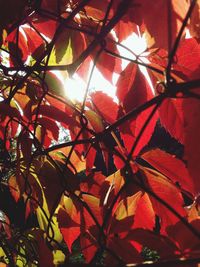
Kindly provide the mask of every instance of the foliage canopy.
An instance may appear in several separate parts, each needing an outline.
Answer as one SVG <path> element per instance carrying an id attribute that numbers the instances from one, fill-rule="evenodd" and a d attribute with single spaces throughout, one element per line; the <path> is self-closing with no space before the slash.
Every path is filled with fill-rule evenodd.
<path id="1" fill-rule="evenodd" d="M 76 262 L 114 266 L 130 264 L 145 266 L 145 260 L 152 260 L 152 267 L 156 263 L 174 266 L 181 263 L 196 267 L 200 261 L 200 228 L 199 205 L 200 179 L 200 103 L 200 49 L 199 44 L 200 32 L 199 25 L 200 1 L 191 0 L 100 0 L 42 0 L 38 1 L 18 0 L 0 1 L 0 32 L 1 36 L 0 65 L 0 92 L 1 184 L 1 192 L 7 188 L 16 203 L 25 202 L 25 221 L 34 213 L 38 220 L 34 226 L 17 228 L 10 220 L 10 214 L 4 211 L 0 211 L 0 259 L 5 266 L 56 266 L 60 264 L 71 265 Z M 149 147 L 149 142 L 159 122 L 183 147 L 183 155 L 178 157 L 157 147 Z M 116 100 L 107 95 L 99 83 L 99 90 L 91 91 L 90 85 L 95 68 L 112 84 L 117 76 L 116 89 Z M 68 98 L 64 90 L 73 90 L 73 86 L 65 88 L 65 81 L 77 75 L 85 84 L 85 96 L 82 102 Z M 123 41 L 134 34 L 146 40 L 146 50 L 139 54 L 135 54 L 131 42 L 129 47 L 123 46 Z M 129 51 L 130 56 L 126 57 L 120 52 L 120 48 Z M 144 75 L 141 66 L 148 74 Z M 124 60 L 128 64 L 123 67 Z"/>

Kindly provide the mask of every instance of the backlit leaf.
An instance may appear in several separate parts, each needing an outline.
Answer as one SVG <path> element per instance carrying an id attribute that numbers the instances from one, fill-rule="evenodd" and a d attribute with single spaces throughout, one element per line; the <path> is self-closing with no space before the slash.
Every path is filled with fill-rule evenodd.
<path id="1" fill-rule="evenodd" d="M 70 124 L 74 124 L 74 119 L 64 112 L 58 109 L 53 106 L 41 105 L 39 110 L 39 114 L 46 116 L 59 122 L 61 122 L 68 126 Z M 36 111 L 33 112 L 36 113 Z"/>
<path id="2" fill-rule="evenodd" d="M 193 184 L 187 168 L 186 167 L 184 163 L 173 155 L 166 153 L 166 152 L 159 149 L 154 149 L 142 154 L 142 158 L 152 165 L 155 168 L 161 173 L 166 176 L 170 179 L 175 183 L 178 182 L 182 188 L 192 193 L 194 192 L 194 186 Z"/>
<path id="3" fill-rule="evenodd" d="M 147 182 L 149 189 L 176 211 L 180 216 L 186 216 L 186 213 L 183 207 L 183 199 L 180 190 L 169 180 L 164 176 L 153 170 L 144 167 L 140 167 L 143 174 L 146 176 Z M 161 233 L 165 233 L 167 227 L 174 224 L 179 221 L 179 218 L 174 214 L 157 199 L 156 199 L 152 196 L 149 193 L 149 196 L 151 200 L 153 208 L 155 212 L 161 219 Z"/>
<path id="4" fill-rule="evenodd" d="M 116 118 L 117 118 L 118 106 L 113 100 L 113 99 L 106 94 L 100 91 L 99 91 L 92 93 L 90 96 L 92 100 L 93 106 L 94 104 L 94 109 L 97 110 L 98 114 L 102 116 L 103 119 L 107 122 L 111 124 L 115 122 Z"/>
<path id="5" fill-rule="evenodd" d="M 141 17 L 145 25 L 146 29 L 150 34 L 154 38 L 156 47 L 164 48 L 168 49 L 169 42 L 171 47 L 174 43 L 175 39 L 177 36 L 190 4 L 185 0 L 181 1 L 177 0 L 173 0 L 169 2 L 164 0 L 157 0 L 153 2 L 153 4 L 151 0 L 141 1 L 143 0 L 134 1 L 134 4 L 131 15 L 132 18 L 136 24 L 141 25 Z M 154 18 L 159 18 L 159 24 Z M 167 22 L 170 15 L 170 24 Z M 162 13 L 160 12 L 162 9 Z"/>
<path id="6" fill-rule="evenodd" d="M 73 242 L 77 239 L 80 234 L 80 211 L 77 210 L 77 206 L 75 205 L 74 204 L 72 200 L 68 198 L 69 199 L 65 199 L 65 209 L 60 208 L 57 216 L 60 230 L 67 245 L 70 252 L 71 252 Z"/>

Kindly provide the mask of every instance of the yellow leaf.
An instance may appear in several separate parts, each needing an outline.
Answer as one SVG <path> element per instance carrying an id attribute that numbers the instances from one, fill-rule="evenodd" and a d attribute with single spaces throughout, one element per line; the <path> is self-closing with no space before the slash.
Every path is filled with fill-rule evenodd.
<path id="1" fill-rule="evenodd" d="M 91 110 L 86 110 L 85 113 L 86 118 L 88 119 L 91 125 L 95 132 L 100 132 L 104 130 L 104 126 L 102 120 L 102 118 L 95 112 Z"/>
<path id="2" fill-rule="evenodd" d="M 53 262 L 55 265 L 56 266 L 64 263 L 65 259 L 65 254 L 60 250 L 54 250 L 53 253 Z"/>
<path id="3" fill-rule="evenodd" d="M 139 201 L 142 195 L 142 192 L 140 191 L 135 194 L 122 200 L 119 204 L 116 211 L 115 212 L 115 218 L 118 220 L 122 220 L 129 216 L 133 216 L 134 215 L 137 208 L 138 201 Z"/>

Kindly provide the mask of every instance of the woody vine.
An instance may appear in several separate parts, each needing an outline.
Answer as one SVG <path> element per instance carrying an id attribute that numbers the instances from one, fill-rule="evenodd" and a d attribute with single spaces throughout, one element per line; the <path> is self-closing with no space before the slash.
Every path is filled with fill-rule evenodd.
<path id="1" fill-rule="evenodd" d="M 94 266 L 160 266 L 199 266 L 200 236 L 199 198 L 200 186 L 199 178 L 200 168 L 199 122 L 200 116 L 199 93 L 200 79 L 199 16 L 200 2 L 193 0 L 158 0 L 154 1 L 130 0 L 97 0 L 17 1 L 8 0 L 0 4 L 0 29 L 1 33 L 0 66 L 1 91 L 0 95 L 1 181 L 1 196 L 6 189 L 10 197 L 16 205 L 23 202 L 25 227 L 17 227 L 11 220 L 12 214 L 4 210 L 0 210 L 0 259 L 3 266 L 72 266 L 78 264 Z M 183 154 L 178 156 L 148 145 L 159 124 L 183 147 Z M 114 75 L 118 75 L 116 86 L 116 101 L 100 89 L 92 92 L 89 87 L 96 67 L 105 79 L 112 83 Z M 71 79 L 76 73 L 85 83 L 85 96 L 82 102 L 67 98 L 62 80 Z M 121 43 L 134 33 L 146 37 L 147 49 L 139 55 L 134 54 L 131 46 L 127 47 Z M 133 54 L 130 58 L 119 53 L 119 46 Z M 141 66 L 147 70 L 149 80 L 141 71 Z M 126 67 L 121 67 L 124 60 L 128 63 Z"/>

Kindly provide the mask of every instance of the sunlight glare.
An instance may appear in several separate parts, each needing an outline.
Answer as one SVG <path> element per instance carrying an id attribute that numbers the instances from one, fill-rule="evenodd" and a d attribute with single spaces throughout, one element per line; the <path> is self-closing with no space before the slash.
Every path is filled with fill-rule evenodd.
<path id="1" fill-rule="evenodd" d="M 134 33 L 121 43 L 124 47 L 118 45 L 118 48 L 120 55 L 135 60 L 138 55 L 138 61 L 145 63 L 149 63 L 146 57 L 145 57 L 148 53 L 144 51 L 147 49 L 147 44 L 144 36 L 138 35 Z M 88 94 L 95 91 L 101 91 L 112 97 L 115 102 L 119 102 L 116 96 L 116 84 L 120 74 L 113 73 L 113 78 L 112 83 L 105 79 L 102 75 L 97 68 L 95 68 L 91 79 Z M 72 78 L 68 78 L 63 81 L 64 86 L 65 90 L 65 94 L 67 98 L 74 102 L 83 102 L 87 85 L 76 73 Z M 149 83 L 153 93 L 154 91 L 150 78 L 145 67 L 139 66 L 140 70 L 144 75 Z M 130 61 L 122 59 L 122 71 L 126 67 L 129 62 Z M 93 62 L 91 63 L 90 70 L 91 71 Z"/>
<path id="2" fill-rule="evenodd" d="M 127 39 L 122 42 L 122 46 L 123 45 L 129 49 L 122 48 L 124 47 L 119 47 L 119 51 L 122 56 L 129 58 L 133 60 L 136 60 L 136 56 L 138 56 L 137 61 L 140 62 L 148 64 L 149 62 L 146 56 L 148 55 L 148 52 L 145 52 L 147 48 L 147 43 L 145 37 L 145 35 L 141 36 L 140 34 L 138 35 L 135 33 L 134 33 L 127 38 Z M 146 67 L 139 65 L 139 68 L 145 77 L 150 87 L 153 94 L 154 96 L 155 94 L 155 90 L 152 83 L 149 75 L 147 71 Z M 122 69 L 125 69 L 129 62 L 128 60 L 122 60 Z"/>
<path id="3" fill-rule="evenodd" d="M 83 80 L 79 78 L 79 76 L 75 74 L 72 78 L 67 78 L 64 82 L 65 93 L 66 97 L 70 99 L 71 101 L 76 102 L 74 101 L 81 102 L 82 102 L 84 98 L 85 95 L 86 85 Z"/>
<path id="4" fill-rule="evenodd" d="M 145 36 L 140 36 L 135 33 L 133 33 L 133 34 L 123 41 L 122 44 L 125 47 L 119 46 L 118 49 L 119 51 L 122 56 L 129 58 L 133 60 L 136 60 L 136 56 L 141 56 L 139 57 L 141 61 L 145 61 L 145 57 L 142 55 L 143 53 L 147 48 L 147 44 L 145 38 Z M 124 69 L 128 63 L 128 61 L 126 60 L 122 60 L 122 68 Z"/>

